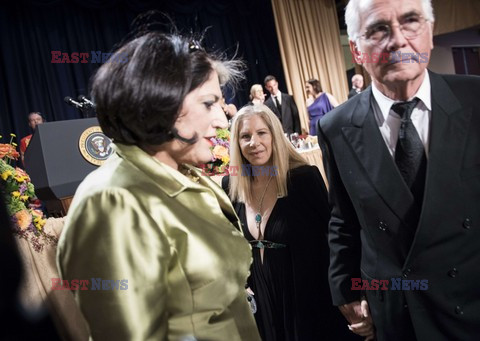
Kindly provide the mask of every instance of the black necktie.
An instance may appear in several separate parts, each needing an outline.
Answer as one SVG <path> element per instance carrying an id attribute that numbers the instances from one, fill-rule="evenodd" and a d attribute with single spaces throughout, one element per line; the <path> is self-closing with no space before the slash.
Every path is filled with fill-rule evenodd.
<path id="1" fill-rule="evenodd" d="M 274 98 L 275 104 L 280 114 L 281 114 L 281 105 L 279 101 L 278 100 L 277 96 L 274 96 Z"/>
<path id="2" fill-rule="evenodd" d="M 408 102 L 403 102 L 397 103 L 392 106 L 392 110 L 401 116 L 401 124 L 395 152 L 395 162 L 407 185 L 410 189 L 414 197 L 417 204 L 421 204 L 423 196 L 425 178 L 426 166 L 427 161 L 423 144 L 411 119 L 411 114 L 420 99 L 416 98 Z"/>

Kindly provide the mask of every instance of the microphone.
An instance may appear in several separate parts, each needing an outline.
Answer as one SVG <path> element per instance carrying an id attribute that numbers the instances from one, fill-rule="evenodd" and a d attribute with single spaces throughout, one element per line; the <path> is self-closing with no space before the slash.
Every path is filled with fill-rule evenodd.
<path id="1" fill-rule="evenodd" d="M 83 95 L 79 95 L 78 98 L 77 98 L 80 103 L 88 107 L 92 107 L 92 109 L 95 105 L 94 103 Z"/>
<path id="2" fill-rule="evenodd" d="M 72 99 L 72 98 L 68 96 L 64 98 L 64 101 L 68 104 L 75 107 L 75 108 L 80 109 L 84 109 L 84 103 L 80 103 Z"/>

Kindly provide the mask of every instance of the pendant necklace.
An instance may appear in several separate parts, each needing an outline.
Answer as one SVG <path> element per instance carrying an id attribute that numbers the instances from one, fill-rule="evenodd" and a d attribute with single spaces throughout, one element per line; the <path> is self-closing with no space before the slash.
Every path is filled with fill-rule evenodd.
<path id="1" fill-rule="evenodd" d="M 262 195 L 259 201 L 258 209 L 256 214 L 255 217 L 256 226 L 258 230 L 258 240 L 262 240 L 263 238 L 261 231 L 262 214 L 261 214 L 263 202 L 267 189 L 272 178 L 272 176 L 271 175 L 266 185 Z"/>

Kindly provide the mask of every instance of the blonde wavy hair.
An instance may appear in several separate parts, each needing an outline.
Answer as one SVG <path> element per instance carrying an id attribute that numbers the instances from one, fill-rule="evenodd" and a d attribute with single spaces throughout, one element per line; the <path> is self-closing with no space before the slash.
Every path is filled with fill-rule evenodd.
<path id="1" fill-rule="evenodd" d="M 244 120 L 256 116 L 260 117 L 266 124 L 272 136 L 272 148 L 271 165 L 277 167 L 277 173 L 275 179 L 278 191 L 276 196 L 283 197 L 288 196 L 287 189 L 287 174 L 289 170 L 304 165 L 308 164 L 302 156 L 298 154 L 290 142 L 285 137 L 281 123 L 275 114 L 266 105 L 260 104 L 258 105 L 246 106 L 238 112 L 233 121 L 231 129 L 230 158 L 230 167 L 238 169 L 237 176 L 229 176 L 230 184 L 229 195 L 232 201 L 245 203 L 252 200 L 251 185 L 255 176 L 251 174 L 244 174 L 244 169 L 242 165 L 249 164 L 248 160 L 244 157 L 241 151 L 239 141 L 239 134 L 243 124 Z"/>
<path id="2" fill-rule="evenodd" d="M 256 91 L 261 90 L 263 91 L 263 87 L 259 84 L 256 84 L 252 85 L 252 86 L 250 90 L 250 95 L 249 97 L 251 101 L 255 98 L 255 95 Z"/>

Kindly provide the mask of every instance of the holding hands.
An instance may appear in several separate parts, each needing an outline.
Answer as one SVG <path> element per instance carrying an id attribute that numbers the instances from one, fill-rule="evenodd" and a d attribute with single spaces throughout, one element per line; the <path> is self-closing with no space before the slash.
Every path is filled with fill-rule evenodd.
<path id="1" fill-rule="evenodd" d="M 339 306 L 340 311 L 348 321 L 351 324 L 348 326 L 351 331 L 358 335 L 366 337 L 364 341 L 375 340 L 375 330 L 368 306 L 368 302 L 365 300 L 360 301 L 356 301 L 346 304 Z"/>

